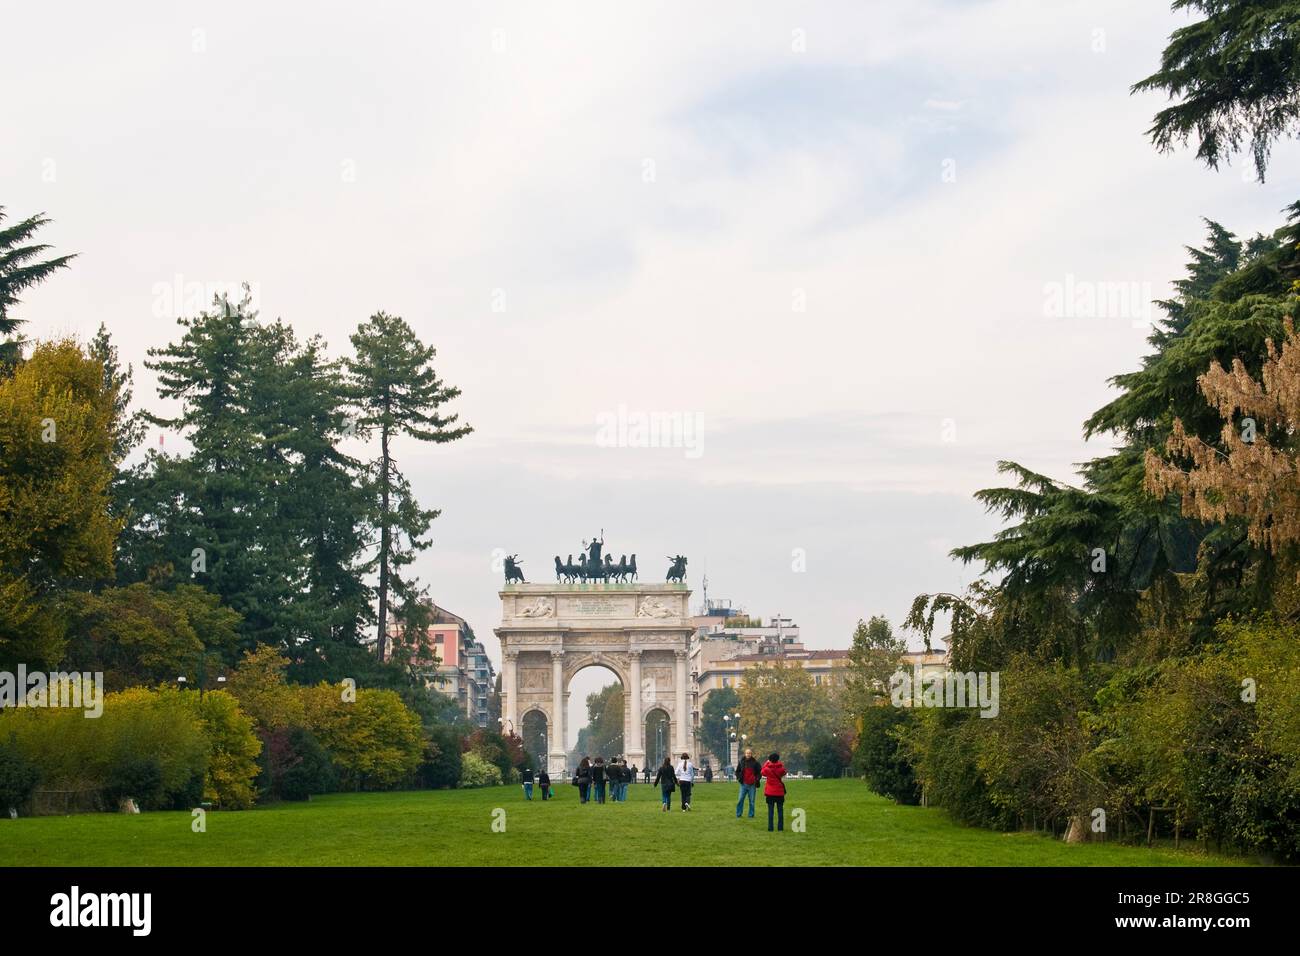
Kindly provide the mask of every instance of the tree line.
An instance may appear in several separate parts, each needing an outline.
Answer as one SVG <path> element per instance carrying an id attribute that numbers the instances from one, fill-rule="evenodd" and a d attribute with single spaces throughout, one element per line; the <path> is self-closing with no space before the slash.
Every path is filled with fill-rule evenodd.
<path id="1" fill-rule="evenodd" d="M 85 344 L 68 338 L 28 342 L 16 310 L 22 293 L 74 263 L 34 238 L 47 219 L 37 214 L 7 227 L 0 207 L 0 667 L 104 676 L 105 720 L 77 722 L 48 707 L 0 712 L 0 805 L 24 807 L 37 787 L 84 795 L 86 806 L 106 806 L 127 791 L 148 807 L 206 800 L 232 809 L 317 788 L 476 784 L 509 779 L 527 760 L 519 740 L 472 728 L 454 702 L 425 685 L 438 660 L 419 636 L 432 608 L 412 567 L 439 512 L 418 502 L 398 457 L 404 444 L 453 442 L 471 433 L 452 407 L 460 392 L 435 371 L 435 353 L 402 318 L 378 311 L 356 327 L 347 356 L 332 357 L 320 336 L 301 338 L 284 320 L 264 321 L 244 297 L 219 296 L 201 315 L 179 318 L 177 334 L 145 359 L 171 412 L 133 406 L 133 368 L 123 363 L 106 324 Z M 162 429 L 159 447 L 143 447 L 149 429 Z"/>
<path id="2" fill-rule="evenodd" d="M 1080 838 L 1192 839 L 1284 859 L 1300 859 L 1300 504 L 1300 347 L 1291 319 L 1300 303 L 1300 208 L 1294 202 L 1275 231 L 1243 239 L 1210 219 L 1153 331 L 1141 367 L 1110 379 L 1119 394 L 1082 423 L 1084 436 L 1112 436 L 1115 450 L 1083 464 L 1079 482 L 1065 482 L 1007 460 L 999 467 L 1013 482 L 976 493 L 977 500 L 1008 523 L 992 540 L 955 549 L 954 558 L 982 565 L 986 575 L 964 594 L 922 593 L 905 623 L 929 640 L 946 619 L 955 670 L 1001 672 L 1001 714 L 992 721 L 961 711 L 876 708 L 862 713 L 862 769 L 875 789 L 904 801 L 937 803 L 969 823 L 1007 828 L 1032 827 Z M 1149 134 L 1163 151 L 1196 139 L 1198 156 L 1213 168 L 1247 148 L 1262 181 L 1273 143 L 1300 130 L 1300 5 L 1283 0 L 1178 1 L 1204 17 L 1172 34 L 1158 71 L 1133 89 L 1165 91 L 1178 102 L 1158 114 Z"/>

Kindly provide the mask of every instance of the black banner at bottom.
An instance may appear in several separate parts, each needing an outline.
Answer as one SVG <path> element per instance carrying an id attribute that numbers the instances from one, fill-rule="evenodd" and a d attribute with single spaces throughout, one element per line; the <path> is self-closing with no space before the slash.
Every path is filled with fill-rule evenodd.
<path id="1" fill-rule="evenodd" d="M 9 869 L 0 896 L 0 912 L 8 943 L 34 936 L 77 936 L 127 944 L 255 938 L 298 942 L 370 942 L 441 925 L 454 933 L 525 940 L 563 926 L 631 932 L 633 940 L 660 930 L 714 933 L 738 919 L 779 922 L 779 930 L 800 939 L 865 930 L 873 940 L 966 932 L 1021 939 L 1045 929 L 1067 937 L 1204 937 L 1227 943 L 1240 933 L 1285 933 L 1296 923 L 1295 868 L 1117 869 L 876 868 L 872 869 L 788 869 L 750 866 L 706 869 L 668 864 L 651 868 L 551 868 L 541 869 L 379 868 Z"/>

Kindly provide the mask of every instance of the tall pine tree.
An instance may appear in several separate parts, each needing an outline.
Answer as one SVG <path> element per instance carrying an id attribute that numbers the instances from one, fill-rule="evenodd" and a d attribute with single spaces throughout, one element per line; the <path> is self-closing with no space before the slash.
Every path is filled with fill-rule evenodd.
<path id="1" fill-rule="evenodd" d="M 440 408 L 460 395 L 460 389 L 446 385 L 433 371 L 434 348 L 423 344 L 403 319 L 380 312 L 361 325 L 351 339 L 356 354 L 348 363 L 351 400 L 357 413 L 356 432 L 365 437 L 378 433 L 380 455 L 370 464 L 367 486 L 375 511 L 373 521 L 378 533 L 378 550 L 374 560 L 378 575 L 377 649 L 380 660 L 386 659 L 389 616 L 393 597 L 407 606 L 416 598 L 414 585 L 402 572 L 430 542 L 423 537 L 440 511 L 422 509 L 413 496 L 408 480 L 400 471 L 393 454 L 393 441 L 404 435 L 424 442 L 445 443 L 467 436 L 472 430 L 468 425 L 457 425 L 458 414 L 443 415 Z"/>

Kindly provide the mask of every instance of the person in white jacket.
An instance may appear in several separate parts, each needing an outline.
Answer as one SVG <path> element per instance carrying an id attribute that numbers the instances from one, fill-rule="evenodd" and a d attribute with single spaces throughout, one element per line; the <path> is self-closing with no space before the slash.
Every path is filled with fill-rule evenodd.
<path id="1" fill-rule="evenodd" d="M 683 813 L 690 810 L 691 793 L 695 775 L 695 768 L 687 753 L 682 753 L 680 759 L 675 767 L 675 771 L 678 784 L 681 790 L 681 800 Z"/>

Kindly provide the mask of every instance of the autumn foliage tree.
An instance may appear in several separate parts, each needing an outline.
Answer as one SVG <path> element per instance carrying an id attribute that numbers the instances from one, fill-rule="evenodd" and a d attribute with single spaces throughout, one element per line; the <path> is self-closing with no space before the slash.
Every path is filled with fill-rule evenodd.
<path id="1" fill-rule="evenodd" d="M 1146 456 L 1146 485 L 1154 495 L 1178 494 L 1185 514 L 1205 521 L 1222 523 L 1234 518 L 1243 519 L 1251 542 L 1275 554 L 1282 554 L 1300 543 L 1300 340 L 1289 317 L 1285 323 L 1285 338 L 1280 348 L 1269 338 L 1266 358 L 1258 379 L 1250 374 L 1239 357 L 1233 360 L 1231 371 L 1216 362 L 1197 381 L 1202 394 L 1224 420 L 1218 447 L 1188 433 L 1179 419 L 1166 445 L 1172 461 L 1149 450 Z M 1191 463 L 1184 469 L 1178 459 Z"/>
<path id="2" fill-rule="evenodd" d="M 781 752 L 784 760 L 799 769 L 805 761 L 811 744 L 839 728 L 840 710 L 828 686 L 816 684 L 811 673 L 799 666 L 777 662 L 770 666 L 755 667 L 746 672 L 740 688 L 741 729 L 748 737 L 746 743 L 762 755 L 772 750 Z"/>
<path id="3" fill-rule="evenodd" d="M 113 472 L 111 458 L 115 396 L 104 388 L 102 364 L 86 355 L 74 341 L 67 340 L 42 344 L 7 378 L 0 380 L 0 554 L 0 665 L 17 661 L 57 663 L 64 651 L 64 624 L 55 604 L 68 588 L 89 586 L 112 577 L 113 545 L 121 523 L 109 514 L 109 495 Z"/>

